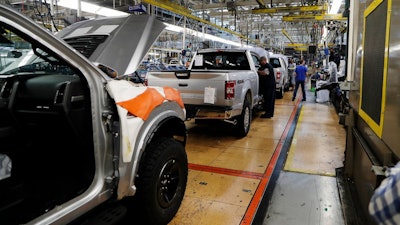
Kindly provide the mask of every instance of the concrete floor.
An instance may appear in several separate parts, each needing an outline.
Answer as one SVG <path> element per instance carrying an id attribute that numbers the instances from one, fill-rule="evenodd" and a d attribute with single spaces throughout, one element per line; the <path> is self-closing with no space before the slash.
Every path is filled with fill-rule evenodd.
<path id="1" fill-rule="evenodd" d="M 276 100 L 275 115 L 272 119 L 259 119 L 260 113 L 255 113 L 249 134 L 243 138 L 238 138 L 233 135 L 230 128 L 227 124 L 214 122 L 201 124 L 197 124 L 193 121 L 187 121 L 189 135 L 186 149 L 189 162 L 189 178 L 184 200 L 176 216 L 169 224 L 173 225 L 192 224 L 200 225 L 205 224 L 227 225 L 242 224 L 257 224 L 254 220 L 255 216 L 261 207 L 268 207 L 263 224 L 278 225 L 293 224 L 344 224 L 338 196 L 335 178 L 335 168 L 341 167 L 344 155 L 345 139 L 345 130 L 338 122 L 338 118 L 332 105 L 328 103 L 315 103 L 315 97 L 308 91 L 307 102 L 291 101 L 292 92 L 286 92 L 284 98 Z M 286 152 L 281 153 L 298 108 L 301 109 L 283 170 L 276 166 L 279 159 L 286 156 Z M 265 190 L 272 180 L 272 174 L 278 170 L 279 176 L 269 204 L 260 204 L 266 195 Z"/>
<path id="2" fill-rule="evenodd" d="M 308 102 L 303 104 L 285 164 L 283 172 L 281 171 L 271 198 L 263 225 L 341 225 L 345 224 L 335 176 L 335 169 L 343 166 L 345 143 L 345 130 L 338 122 L 338 117 L 332 105 L 328 103 L 315 103 L 313 93 L 308 92 Z"/>
<path id="3" fill-rule="evenodd" d="M 269 205 L 267 214 L 262 225 L 340 225 L 345 224 L 344 221 L 335 177 L 282 171 L 280 175 L 275 188 Z"/>

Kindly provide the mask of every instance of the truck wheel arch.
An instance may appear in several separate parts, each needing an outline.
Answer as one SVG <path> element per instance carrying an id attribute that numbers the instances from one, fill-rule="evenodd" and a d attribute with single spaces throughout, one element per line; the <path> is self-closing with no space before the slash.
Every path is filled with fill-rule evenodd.
<path id="1" fill-rule="evenodd" d="M 143 208 L 141 214 L 141 220 L 149 223 L 158 224 L 163 224 L 170 221 L 177 211 L 181 203 L 186 187 L 188 171 L 188 166 L 187 157 L 185 149 L 186 137 L 187 132 L 184 122 L 175 116 L 164 120 L 155 128 L 146 142 L 137 167 L 137 174 L 135 184 L 137 188 L 137 198 L 142 202 L 146 202 L 149 206 Z M 169 187 L 161 187 L 166 185 Z"/>
<path id="2" fill-rule="evenodd" d="M 164 120 L 159 123 L 151 133 L 149 137 L 146 141 L 145 147 L 146 146 L 147 146 L 154 140 L 161 137 L 168 137 L 173 138 L 184 145 L 185 147 L 187 136 L 187 132 L 186 127 L 183 121 L 180 119 L 176 117 L 172 117 Z"/>
<path id="3" fill-rule="evenodd" d="M 138 170 L 138 175 L 136 179 L 137 191 L 134 198 L 127 198 L 127 204 L 133 206 L 130 204 L 139 205 L 137 215 L 136 221 L 138 220 L 144 224 L 166 224 L 171 220 L 178 210 L 180 206 L 184 196 L 186 188 L 188 173 L 188 165 L 187 156 L 183 145 L 171 137 L 157 137 L 152 141 L 144 152 Z"/>
<path id="4" fill-rule="evenodd" d="M 148 150 L 148 146 L 154 141 L 162 137 L 173 139 L 178 142 L 184 147 L 186 146 L 187 130 L 184 121 L 184 113 L 180 113 L 181 109 L 179 105 L 175 102 L 166 102 L 154 109 L 148 118 L 141 127 L 136 138 L 135 145 L 132 156 L 129 162 L 123 162 L 121 157 L 119 161 L 119 173 L 118 171 L 119 176 L 117 188 L 117 198 L 121 199 L 125 197 L 134 196 L 136 192 L 136 180 L 138 171 L 143 159 L 144 153 Z M 117 145 L 120 145 L 118 137 Z M 119 157 L 121 153 L 117 153 Z"/>
<path id="5" fill-rule="evenodd" d="M 252 92 L 248 91 L 243 101 L 242 113 L 237 118 L 237 122 L 234 126 L 235 131 L 238 136 L 242 137 L 246 136 L 249 131 L 251 126 L 252 114 L 252 100 L 251 93 Z"/>

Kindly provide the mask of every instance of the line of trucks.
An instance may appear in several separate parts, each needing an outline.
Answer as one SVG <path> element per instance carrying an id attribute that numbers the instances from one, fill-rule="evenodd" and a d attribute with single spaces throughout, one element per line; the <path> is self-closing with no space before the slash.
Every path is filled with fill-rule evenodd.
<path id="1" fill-rule="evenodd" d="M 257 48 L 251 49 L 201 49 L 196 52 L 188 69 L 184 71 L 151 71 L 147 73 L 147 84 L 153 86 L 167 85 L 180 91 L 187 113 L 185 118 L 198 120 L 211 119 L 222 120 L 233 125 L 235 131 L 238 136 L 246 136 L 250 129 L 252 117 L 252 113 L 254 109 L 261 109 L 263 97 L 260 93 L 259 80 L 257 72 L 259 66 L 259 60 L 261 56 L 266 56 L 273 67 L 276 80 L 276 88 L 277 98 L 282 98 L 285 90 L 289 88 L 289 82 L 287 66 L 288 64 L 286 56 L 276 54 L 271 56 L 266 50 Z"/>

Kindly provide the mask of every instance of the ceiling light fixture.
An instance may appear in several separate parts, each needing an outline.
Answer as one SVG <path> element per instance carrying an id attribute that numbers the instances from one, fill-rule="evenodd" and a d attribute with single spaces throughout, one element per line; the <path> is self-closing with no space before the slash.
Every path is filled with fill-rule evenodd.
<path id="1" fill-rule="evenodd" d="M 186 29 L 186 34 L 209 40 L 218 42 L 234 46 L 239 47 L 244 47 L 248 46 L 237 42 L 228 40 L 212 35 L 200 32 L 187 28 Z M 183 33 L 185 28 L 174 25 L 166 23 L 164 23 L 166 26 L 166 30 L 175 32 L 179 33 Z"/>
<path id="2" fill-rule="evenodd" d="M 120 11 L 112 9 L 81 1 L 75 0 L 76 1 L 70 0 L 59 0 L 57 4 L 60 6 L 76 10 L 78 9 L 78 3 L 82 4 L 81 5 L 81 10 L 90 13 L 107 17 L 116 16 L 127 16 L 131 14 Z M 187 34 L 202 38 L 209 40 L 215 41 L 238 47 L 247 46 L 240 43 L 228 40 L 215 36 L 208 34 L 204 34 L 200 32 L 187 28 L 186 29 L 186 34 Z M 185 28 L 170 24 L 165 23 L 166 27 L 165 29 L 171 31 L 179 33 L 183 33 Z"/>
<path id="3" fill-rule="evenodd" d="M 59 0 L 57 4 L 60 6 L 68 8 L 77 10 L 78 8 L 78 3 L 82 4 L 81 5 L 81 10 L 90 13 L 94 14 L 108 17 L 117 16 L 128 16 L 129 14 L 124 12 L 104 7 L 99 6 L 91 3 L 75 0 Z"/>
<path id="4" fill-rule="evenodd" d="M 332 3 L 330 9 L 328 13 L 331 14 L 337 14 L 339 11 L 340 7 L 342 4 L 343 0 L 332 0 Z"/>

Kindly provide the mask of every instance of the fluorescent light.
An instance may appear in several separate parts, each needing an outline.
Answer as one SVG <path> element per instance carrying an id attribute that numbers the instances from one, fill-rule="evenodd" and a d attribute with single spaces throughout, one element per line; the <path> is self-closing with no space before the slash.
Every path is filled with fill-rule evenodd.
<path id="1" fill-rule="evenodd" d="M 171 31 L 179 33 L 184 31 L 182 30 L 185 28 L 174 25 L 166 23 L 163 23 L 167 26 L 166 27 L 165 29 Z"/>
<path id="2" fill-rule="evenodd" d="M 330 9 L 328 13 L 331 14 L 337 14 L 343 1 L 344 0 L 332 0 L 332 4 Z"/>
<path id="3" fill-rule="evenodd" d="M 93 4 L 85 2 L 80 1 L 81 5 L 81 10 L 90 13 L 108 17 L 113 16 L 127 16 L 130 14 L 112 9 L 103 7 Z M 223 43 L 234 46 L 241 47 L 242 44 L 232 41 L 221 38 L 208 34 L 204 34 L 194 30 L 186 28 L 186 32 L 187 34 L 206 39 Z M 58 5 L 64 7 L 77 10 L 78 8 L 78 0 L 59 0 Z M 166 27 L 165 29 L 171 31 L 179 33 L 183 33 L 184 29 L 185 28 L 170 24 L 165 23 Z"/>
<path id="4" fill-rule="evenodd" d="M 186 34 L 191 35 L 209 40 L 215 41 L 226 44 L 238 47 L 244 47 L 248 45 L 243 45 L 240 43 L 233 41 L 227 40 L 223 38 L 218 37 L 213 35 L 207 34 L 193 30 L 193 29 L 186 28 Z M 167 26 L 166 27 L 165 29 L 171 31 L 179 33 L 183 33 L 185 28 L 174 25 L 166 23 L 163 23 Z"/>
<path id="5" fill-rule="evenodd" d="M 208 34 L 204 34 L 204 38 L 210 40 L 215 41 L 226 44 L 235 46 L 240 47 L 242 47 L 242 44 L 237 42 L 232 41 L 224 39 L 225 38 L 222 38 Z"/>
<path id="6" fill-rule="evenodd" d="M 112 16 L 126 16 L 130 14 L 124 12 L 104 7 L 99 6 L 94 4 L 81 1 L 79 1 L 81 5 L 81 10 L 86 12 L 103 16 L 111 17 Z M 68 8 L 77 10 L 78 8 L 78 0 L 59 0 L 57 4 L 60 6 Z"/>

